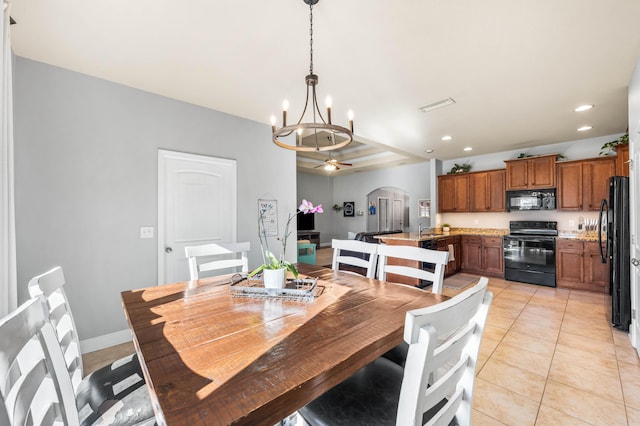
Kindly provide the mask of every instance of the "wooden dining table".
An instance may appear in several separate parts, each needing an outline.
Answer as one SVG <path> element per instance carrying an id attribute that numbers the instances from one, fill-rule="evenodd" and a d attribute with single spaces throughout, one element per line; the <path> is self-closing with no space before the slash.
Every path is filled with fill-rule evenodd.
<path id="1" fill-rule="evenodd" d="M 231 275 L 125 291 L 121 294 L 125 314 L 130 327 L 159 425 L 225 425 L 230 424 L 273 425 L 316 398 L 401 342 L 406 311 L 433 305 L 448 298 L 404 285 L 384 282 L 312 265 L 298 264 L 301 276 L 316 277 L 320 294 L 307 301 L 285 300 L 275 297 L 268 298 L 236 297 L 231 294 Z"/>

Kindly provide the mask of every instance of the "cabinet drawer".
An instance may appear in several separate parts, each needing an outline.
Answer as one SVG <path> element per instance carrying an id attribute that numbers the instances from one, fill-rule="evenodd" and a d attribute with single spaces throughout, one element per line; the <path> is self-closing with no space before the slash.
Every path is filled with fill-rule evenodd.
<path id="1" fill-rule="evenodd" d="M 560 239 L 558 240 L 557 241 L 557 249 L 560 250 L 566 249 L 571 250 L 578 250 L 582 251 L 584 247 L 584 245 L 582 241 Z"/>
<path id="2" fill-rule="evenodd" d="M 492 236 L 486 236 L 484 237 L 483 238 L 483 242 L 484 246 L 497 247 L 502 247 L 503 239 L 502 237 Z"/>
<path id="3" fill-rule="evenodd" d="M 468 236 L 466 235 L 461 237 L 462 244 L 473 244 L 480 245 L 482 242 L 482 237 L 480 236 Z"/>

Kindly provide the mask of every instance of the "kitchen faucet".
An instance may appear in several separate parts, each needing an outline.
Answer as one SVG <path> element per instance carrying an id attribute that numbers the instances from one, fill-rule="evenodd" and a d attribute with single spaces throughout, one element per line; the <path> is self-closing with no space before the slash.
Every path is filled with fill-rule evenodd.
<path id="1" fill-rule="evenodd" d="M 429 231 L 430 233 L 430 227 L 423 227 L 423 224 L 421 223 L 419 223 L 418 231 L 418 235 L 421 236 L 422 236 L 423 231 Z"/>

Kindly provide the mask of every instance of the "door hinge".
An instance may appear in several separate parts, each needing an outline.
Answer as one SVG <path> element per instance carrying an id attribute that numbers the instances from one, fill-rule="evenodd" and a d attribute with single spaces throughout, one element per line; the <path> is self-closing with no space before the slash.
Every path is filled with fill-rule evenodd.
<path id="1" fill-rule="evenodd" d="M 632 309 L 631 315 L 634 320 L 636 319 L 636 310 L 634 309 Z"/>

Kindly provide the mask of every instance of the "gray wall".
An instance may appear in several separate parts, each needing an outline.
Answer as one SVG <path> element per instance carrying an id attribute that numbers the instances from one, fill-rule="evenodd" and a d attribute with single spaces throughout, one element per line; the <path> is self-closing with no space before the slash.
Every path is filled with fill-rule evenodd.
<path id="1" fill-rule="evenodd" d="M 367 211 L 368 205 L 367 194 L 380 187 L 396 187 L 405 190 L 409 197 L 409 225 L 412 230 L 417 230 L 418 222 L 426 223 L 423 218 L 421 222 L 418 217 L 418 199 L 424 198 L 429 199 L 430 187 L 430 166 L 428 162 L 416 164 L 401 166 L 380 170 L 333 177 L 302 173 L 298 173 L 298 197 L 307 197 L 314 200 L 322 200 L 326 212 L 321 223 L 316 220 L 316 230 L 321 231 L 321 241 L 330 243 L 331 238 L 347 239 L 348 232 L 364 232 L 367 228 Z M 342 211 L 336 213 L 330 208 L 335 204 L 342 206 L 344 201 L 355 201 L 355 210 L 364 210 L 364 216 L 344 217 Z"/>
<path id="2" fill-rule="evenodd" d="M 251 241 L 250 267 L 261 264 L 257 234 L 257 199 L 267 193 L 279 201 L 279 220 L 283 228 L 288 212 L 294 212 L 297 206 L 296 194 L 295 153 L 276 147 L 270 140 L 269 125 L 250 121 L 29 60 L 17 56 L 14 71 L 16 213 L 19 302 L 27 298 L 26 284 L 31 277 L 57 265 L 63 266 L 67 282 L 66 287 L 82 340 L 125 329 L 126 325 L 120 301 L 120 291 L 153 285 L 157 282 L 157 239 L 139 239 L 139 226 L 154 226 L 157 236 L 157 152 L 159 148 L 238 160 L 238 241 Z M 295 249 L 287 257 L 295 259 Z"/>

